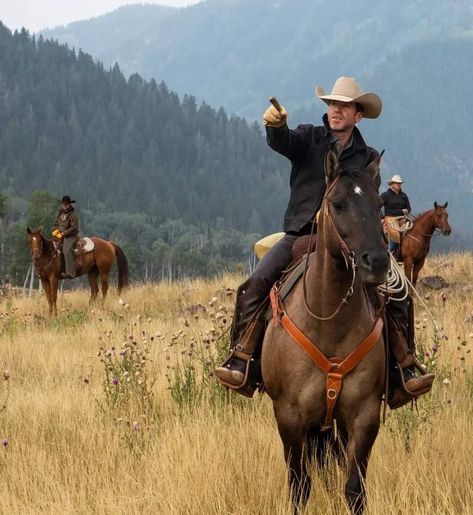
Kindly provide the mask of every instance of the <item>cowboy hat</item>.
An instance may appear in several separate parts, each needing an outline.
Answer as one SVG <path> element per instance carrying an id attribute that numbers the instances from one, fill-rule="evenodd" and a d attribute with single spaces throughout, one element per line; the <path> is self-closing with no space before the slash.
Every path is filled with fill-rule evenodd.
<path id="1" fill-rule="evenodd" d="M 346 77 L 342 76 L 337 79 L 330 94 L 326 95 L 323 87 L 318 85 L 316 89 L 316 95 L 328 105 L 332 100 L 343 102 L 355 102 L 360 104 L 363 108 L 363 117 L 372 119 L 376 118 L 381 114 L 382 106 L 381 98 L 376 93 L 363 93 L 360 87 L 354 78 Z"/>
<path id="2" fill-rule="evenodd" d="M 401 184 L 403 184 L 404 181 L 403 180 L 399 174 L 395 174 L 388 182 L 388 185 L 390 185 L 394 183 Z"/>
<path id="3" fill-rule="evenodd" d="M 66 195 L 62 197 L 61 202 L 62 203 L 71 204 L 77 202 L 74 200 L 72 200 L 70 196 Z"/>

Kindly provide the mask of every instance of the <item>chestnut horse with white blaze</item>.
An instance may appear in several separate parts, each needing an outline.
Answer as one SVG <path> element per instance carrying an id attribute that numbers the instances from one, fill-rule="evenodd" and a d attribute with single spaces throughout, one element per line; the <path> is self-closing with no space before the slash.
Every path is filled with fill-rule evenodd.
<path id="1" fill-rule="evenodd" d="M 448 222 L 447 202 L 443 206 L 434 201 L 434 208 L 421 214 L 414 219 L 412 228 L 406 234 L 402 236 L 401 247 L 401 255 L 404 265 L 405 276 L 415 285 L 417 281 L 419 273 L 424 264 L 427 255 L 430 249 L 430 240 L 435 230 L 439 229 L 442 234 L 446 236 L 451 235 L 451 228 Z"/>
<path id="2" fill-rule="evenodd" d="M 128 282 L 128 264 L 127 259 L 122 249 L 112 241 L 107 241 L 93 236 L 94 249 L 84 254 L 80 261 L 76 260 L 76 277 L 87 274 L 91 292 L 90 303 L 96 299 L 99 291 L 98 280 L 100 280 L 102 295 L 102 302 L 104 302 L 108 291 L 109 274 L 113 264 L 116 260 L 118 275 L 118 291 L 119 295 Z M 40 230 L 34 231 L 27 227 L 27 238 L 35 270 L 40 279 L 48 301 L 50 316 L 57 316 L 57 295 L 58 285 L 63 265 L 63 256 L 57 252 L 54 242 L 44 236 Z"/>
<path id="3" fill-rule="evenodd" d="M 366 499 L 364 486 L 370 452 L 378 433 L 380 422 L 380 410 L 385 382 L 385 352 L 382 330 L 382 305 L 375 287 L 386 280 L 389 264 L 389 258 L 380 222 L 380 202 L 375 181 L 379 173 L 379 158 L 362 171 L 340 171 L 336 155 L 330 150 L 326 157 L 326 174 L 327 186 L 318 221 L 315 258 L 310 262 L 303 278 L 283 301 L 273 317 L 265 335 L 262 353 L 262 371 L 265 390 L 271 398 L 289 472 L 289 484 L 295 510 L 306 503 L 312 488 L 307 466 L 313 458 L 323 467 L 329 450 L 339 457 L 346 456 L 348 478 L 345 487 L 345 496 L 351 511 L 358 514 L 364 510 Z M 288 318 L 308 340 L 309 349 L 302 347 L 294 336 L 297 331 L 287 326 Z M 315 352 L 321 355 L 322 364 L 312 357 Z M 333 387 L 332 379 L 339 384 Z"/>

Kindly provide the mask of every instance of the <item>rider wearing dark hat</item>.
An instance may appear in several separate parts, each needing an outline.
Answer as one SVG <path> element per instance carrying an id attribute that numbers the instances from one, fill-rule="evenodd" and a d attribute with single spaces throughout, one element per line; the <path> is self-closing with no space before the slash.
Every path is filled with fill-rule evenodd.
<path id="1" fill-rule="evenodd" d="M 65 262 L 65 272 L 60 276 L 64 279 L 70 279 L 74 278 L 76 274 L 75 265 L 74 254 L 73 250 L 77 240 L 79 231 L 79 222 L 77 214 L 72 204 L 77 201 L 72 200 L 70 196 L 66 195 L 61 198 L 61 208 L 58 213 L 52 234 L 57 239 L 62 241 L 62 246 Z"/>

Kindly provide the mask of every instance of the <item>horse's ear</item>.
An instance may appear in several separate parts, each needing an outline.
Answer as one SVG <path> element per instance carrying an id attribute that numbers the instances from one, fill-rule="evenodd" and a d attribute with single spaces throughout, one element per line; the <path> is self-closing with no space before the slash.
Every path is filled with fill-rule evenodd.
<path id="1" fill-rule="evenodd" d="M 385 151 L 384 149 L 383 149 L 376 159 L 375 159 L 367 166 L 366 170 L 373 180 L 374 180 L 379 176 L 380 172 L 380 164 Z"/>
<path id="2" fill-rule="evenodd" d="M 326 179 L 329 183 L 333 181 L 339 174 L 339 162 L 338 157 L 335 151 L 329 149 L 325 156 L 325 163 L 324 163 Z"/>
<path id="3" fill-rule="evenodd" d="M 437 209 L 438 205 L 436 200 L 434 203 L 434 208 Z"/>
<path id="4" fill-rule="evenodd" d="M 447 201 L 444 206 L 444 209 L 446 209 L 448 205 L 448 201 Z"/>
<path id="5" fill-rule="evenodd" d="M 31 234 L 32 231 L 31 230 L 28 226 L 26 230 L 28 234 Z"/>

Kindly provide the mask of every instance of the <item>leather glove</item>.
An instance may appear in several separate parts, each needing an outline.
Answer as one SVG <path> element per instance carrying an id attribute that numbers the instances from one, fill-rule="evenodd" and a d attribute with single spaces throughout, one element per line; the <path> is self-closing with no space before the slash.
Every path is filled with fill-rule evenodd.
<path id="1" fill-rule="evenodd" d="M 287 112 L 283 106 L 279 104 L 275 97 L 271 97 L 270 101 L 272 105 L 267 109 L 263 115 L 263 122 L 265 126 L 273 127 L 277 128 L 281 127 L 286 124 L 287 120 Z"/>

